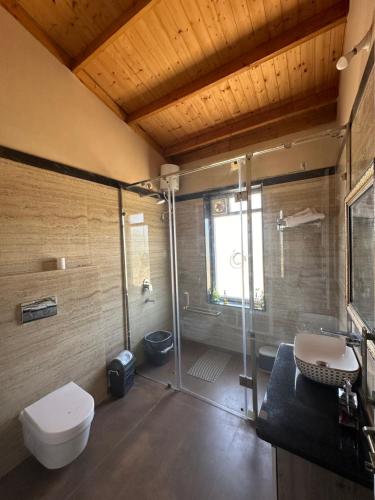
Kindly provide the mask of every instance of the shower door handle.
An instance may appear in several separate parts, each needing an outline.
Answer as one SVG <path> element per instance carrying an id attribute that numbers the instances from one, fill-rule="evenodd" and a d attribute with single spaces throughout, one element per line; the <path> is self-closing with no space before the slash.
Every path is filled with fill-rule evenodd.
<path id="1" fill-rule="evenodd" d="M 190 303 L 190 297 L 189 292 L 185 291 L 184 293 L 184 297 L 185 301 L 184 299 L 185 304 L 184 307 L 185 310 L 189 307 Z"/>

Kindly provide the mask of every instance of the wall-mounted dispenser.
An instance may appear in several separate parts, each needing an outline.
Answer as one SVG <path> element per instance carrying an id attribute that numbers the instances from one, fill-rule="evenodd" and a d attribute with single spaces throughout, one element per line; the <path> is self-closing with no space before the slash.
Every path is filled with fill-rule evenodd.
<path id="1" fill-rule="evenodd" d="M 32 301 L 33 302 L 24 303 L 20 305 L 21 309 L 21 322 L 22 324 L 52 316 L 57 315 L 57 299 L 54 295 L 49 297 L 47 297 Z"/>

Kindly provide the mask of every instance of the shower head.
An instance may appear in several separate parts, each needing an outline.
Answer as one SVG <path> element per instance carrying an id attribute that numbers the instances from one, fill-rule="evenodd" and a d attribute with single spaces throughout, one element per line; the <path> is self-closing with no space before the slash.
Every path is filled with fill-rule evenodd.
<path id="1" fill-rule="evenodd" d="M 151 192 L 142 195 L 140 196 L 145 197 L 156 198 L 156 203 L 158 204 L 162 204 L 166 202 L 167 200 L 164 194 L 163 192 L 163 194 L 156 192 Z"/>

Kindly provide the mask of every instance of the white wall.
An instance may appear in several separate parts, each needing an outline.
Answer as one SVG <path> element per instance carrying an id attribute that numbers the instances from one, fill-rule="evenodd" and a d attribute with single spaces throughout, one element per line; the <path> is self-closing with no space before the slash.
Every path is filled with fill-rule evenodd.
<path id="1" fill-rule="evenodd" d="M 368 52 L 363 51 L 353 58 L 349 67 L 340 73 L 339 101 L 338 102 L 338 120 L 341 125 L 347 124 L 353 104 L 368 57 Z M 375 4 L 375 0 L 351 0 L 345 35 L 343 52 L 345 53 L 352 49 L 363 37 L 369 28 L 373 19 Z"/>
<path id="2" fill-rule="evenodd" d="M 0 6 L 0 117 L 0 144 L 9 147 L 128 182 L 135 182 L 158 174 L 159 167 L 163 160 L 161 156 L 108 108 L 4 9 Z"/>

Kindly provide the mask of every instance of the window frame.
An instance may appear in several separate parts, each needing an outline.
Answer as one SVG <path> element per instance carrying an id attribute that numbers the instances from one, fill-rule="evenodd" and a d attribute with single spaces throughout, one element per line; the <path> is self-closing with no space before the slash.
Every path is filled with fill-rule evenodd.
<path id="1" fill-rule="evenodd" d="M 216 267 L 216 258 L 214 248 L 215 235 L 214 230 L 213 217 L 211 206 L 212 200 L 221 196 L 235 195 L 239 191 L 236 189 L 224 189 L 221 191 L 215 191 L 215 194 L 207 195 L 203 196 L 204 212 L 205 249 L 206 257 L 207 291 L 207 301 L 211 304 L 228 306 L 233 307 L 240 307 L 242 304 L 242 298 L 227 296 L 227 302 L 226 304 L 222 295 L 219 300 L 213 300 L 211 291 L 216 288 L 216 275 L 215 271 Z M 262 202 L 260 208 L 251 210 L 251 215 L 255 213 L 260 213 L 262 222 L 262 231 L 263 273 L 263 307 L 252 307 L 255 311 L 266 311 L 265 298 L 264 261 L 264 241 L 263 218 L 263 206 L 262 185 L 255 185 L 251 189 L 260 193 Z M 245 307 L 249 308 L 249 300 L 245 300 Z M 254 290 L 251 291 L 254 295 Z"/>

